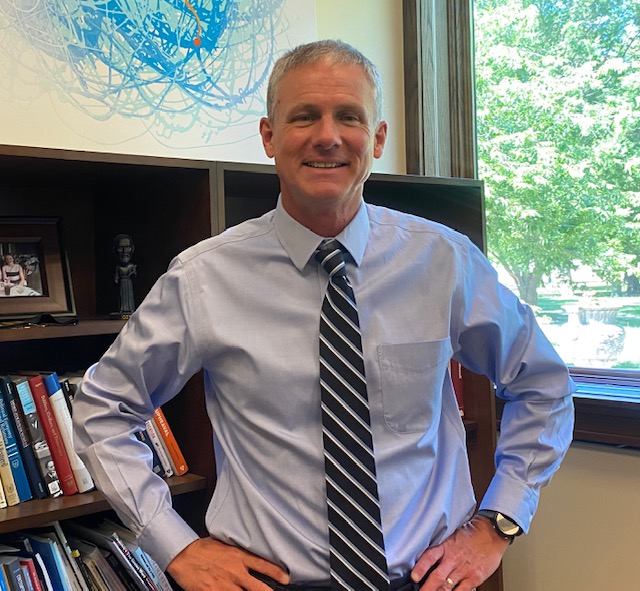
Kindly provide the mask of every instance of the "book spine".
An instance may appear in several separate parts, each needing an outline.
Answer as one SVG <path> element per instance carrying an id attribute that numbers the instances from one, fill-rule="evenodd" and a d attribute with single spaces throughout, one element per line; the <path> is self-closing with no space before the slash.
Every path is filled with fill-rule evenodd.
<path id="1" fill-rule="evenodd" d="M 109 591 L 109 588 L 97 565 L 95 561 L 89 558 L 83 558 L 82 560 L 84 567 L 88 573 L 91 579 L 92 588 L 96 591 Z"/>
<path id="2" fill-rule="evenodd" d="M 452 383 L 458 406 L 459 412 L 461 417 L 464 416 L 464 390 L 462 368 L 461 364 L 452 359 L 450 362 L 450 370 Z"/>
<path id="3" fill-rule="evenodd" d="M 6 390 L 7 386 L 5 380 L 0 380 L 0 390 L 2 390 L 0 397 L 0 427 L 11 469 L 13 474 L 15 486 L 20 502 L 31 499 L 33 495 L 30 488 L 24 464 L 21 456 L 12 422 L 12 418 L 8 407 Z"/>
<path id="4" fill-rule="evenodd" d="M 95 591 L 91 576 L 89 572 L 81 558 L 79 550 L 73 548 L 71 551 L 71 555 L 84 582 L 84 587 L 89 591 Z"/>
<path id="5" fill-rule="evenodd" d="M 20 401 L 16 386 L 10 378 L 5 377 L 4 379 L 7 386 L 7 401 L 11 414 L 12 424 L 15 430 L 16 438 L 23 461 L 31 492 L 34 498 L 39 499 L 47 497 L 48 493 L 34 451 L 30 434 L 26 425 L 26 421 Z"/>
<path id="6" fill-rule="evenodd" d="M 4 487 L 2 483 L 1 476 L 0 478 L 0 509 L 2 508 L 6 508 L 8 505 L 6 497 L 4 490 Z"/>
<path id="7" fill-rule="evenodd" d="M 147 572 L 131 553 L 129 549 L 120 537 L 116 532 L 112 532 L 110 537 L 112 538 L 118 548 L 122 553 L 130 566 L 135 579 L 139 580 L 147 591 L 159 591 L 159 590 Z"/>
<path id="8" fill-rule="evenodd" d="M 71 573 L 77 582 L 78 586 L 84 591 L 89 591 L 86 579 L 78 564 L 77 560 L 73 555 L 73 551 L 61 526 L 58 521 L 54 521 L 52 525 L 57 536 L 60 541 L 60 544 L 65 555 L 70 568 L 72 572 Z"/>
<path id="9" fill-rule="evenodd" d="M 5 570 L 7 577 L 10 581 L 10 587 L 15 591 L 27 591 L 25 582 L 19 561 L 16 557 L 12 562 L 8 563 L 2 565 Z"/>
<path id="10" fill-rule="evenodd" d="M 46 589 L 46 591 L 55 591 L 55 589 L 48 571 L 44 560 L 42 556 L 39 552 L 34 552 L 34 562 L 36 563 L 42 578 L 43 585 Z"/>
<path id="11" fill-rule="evenodd" d="M 145 423 L 146 430 L 149 436 L 149 438 L 156 451 L 157 455 L 162 466 L 165 477 L 169 477 L 174 474 L 170 459 L 168 456 L 166 449 L 161 440 L 153 420 L 147 420 Z"/>
<path id="12" fill-rule="evenodd" d="M 45 374 L 43 378 L 53 412 L 58 424 L 63 443 L 68 457 L 76 484 L 79 492 L 85 492 L 93 489 L 95 485 L 86 467 L 74 449 L 72 437 L 72 421 L 70 413 L 56 373 Z"/>
<path id="13" fill-rule="evenodd" d="M 51 454 L 58 477 L 59 478 L 63 494 L 70 495 L 77 493 L 78 489 L 73 474 L 71 467 L 53 411 L 51 407 L 45 385 L 41 376 L 35 375 L 28 378 L 29 385 L 31 389 L 36 407 Z"/>
<path id="14" fill-rule="evenodd" d="M 15 379 L 15 384 L 22 407 L 26 425 L 29 431 L 34 454 L 38 462 L 40 472 L 49 496 L 56 497 L 62 495 L 62 489 L 45 435 L 43 431 L 40 419 L 29 384 L 25 377 Z"/>
<path id="15" fill-rule="evenodd" d="M 113 552 L 108 552 L 105 557 L 112 568 L 116 575 L 127 590 L 128 591 L 140 591 L 140 587 L 135 583 L 130 573 L 123 565 Z"/>
<path id="16" fill-rule="evenodd" d="M 135 432 L 135 437 L 147 446 L 152 455 L 152 468 L 153 472 L 161 476 L 164 476 L 164 470 L 156 452 L 146 430 L 142 430 L 144 431 Z"/>
<path id="17" fill-rule="evenodd" d="M 42 584 L 38 575 L 33 558 L 20 558 L 21 565 L 25 566 L 29 575 L 34 591 L 44 591 Z"/>
<path id="18" fill-rule="evenodd" d="M 0 434 L 0 477 L 4 490 L 6 499 L 8 506 L 14 506 L 20 502 L 13 475 L 9 461 L 9 457 L 5 447 L 4 439 Z"/>
<path id="19" fill-rule="evenodd" d="M 164 442 L 168 452 L 173 462 L 174 471 L 176 475 L 180 475 L 185 474 L 188 470 L 187 464 L 174 435 L 170 427 L 162 410 L 158 407 L 154 412 L 153 420 L 158 428 L 158 433 Z"/>

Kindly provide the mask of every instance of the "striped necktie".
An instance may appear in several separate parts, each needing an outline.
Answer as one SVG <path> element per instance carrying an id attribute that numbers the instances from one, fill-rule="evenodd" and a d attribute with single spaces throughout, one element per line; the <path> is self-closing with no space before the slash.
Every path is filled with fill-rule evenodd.
<path id="1" fill-rule="evenodd" d="M 380 516 L 380 512 L 360 330 L 354 294 L 347 278 L 343 247 L 337 240 L 323 241 L 314 256 L 329 275 L 329 281 L 322 307 L 320 323 L 320 371 L 322 416 L 329 526 L 330 560 L 332 589 L 363 591 L 367 589 L 378 591 L 389 590 L 389 581 Z"/>

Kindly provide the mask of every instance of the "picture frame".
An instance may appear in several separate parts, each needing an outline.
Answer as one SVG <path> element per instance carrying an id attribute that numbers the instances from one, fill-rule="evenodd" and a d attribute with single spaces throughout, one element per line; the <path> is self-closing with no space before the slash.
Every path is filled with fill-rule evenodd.
<path id="1" fill-rule="evenodd" d="M 69 263 L 63 246 L 60 228 L 60 217 L 0 217 L 0 322 L 20 320 L 35 324 L 44 324 L 69 323 L 75 320 L 76 315 Z"/>

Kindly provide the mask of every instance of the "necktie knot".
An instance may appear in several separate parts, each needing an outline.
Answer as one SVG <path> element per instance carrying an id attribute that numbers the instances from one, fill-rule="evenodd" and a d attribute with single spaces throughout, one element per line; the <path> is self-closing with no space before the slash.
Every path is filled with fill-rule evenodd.
<path id="1" fill-rule="evenodd" d="M 345 261 L 346 251 L 340 242 L 335 239 L 328 239 L 323 241 L 315 252 L 314 257 L 320 264 L 331 278 L 335 275 L 342 276 L 346 276 L 346 266 Z"/>

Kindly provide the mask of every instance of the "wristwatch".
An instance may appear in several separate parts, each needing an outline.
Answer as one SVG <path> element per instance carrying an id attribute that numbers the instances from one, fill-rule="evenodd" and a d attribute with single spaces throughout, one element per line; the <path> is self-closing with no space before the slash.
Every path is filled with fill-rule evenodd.
<path id="1" fill-rule="evenodd" d="M 509 517 L 497 511 L 484 509 L 477 512 L 478 515 L 488 518 L 492 524 L 497 533 L 511 544 L 515 538 L 523 533 L 522 528 Z"/>

